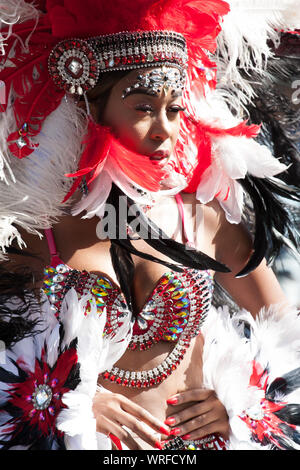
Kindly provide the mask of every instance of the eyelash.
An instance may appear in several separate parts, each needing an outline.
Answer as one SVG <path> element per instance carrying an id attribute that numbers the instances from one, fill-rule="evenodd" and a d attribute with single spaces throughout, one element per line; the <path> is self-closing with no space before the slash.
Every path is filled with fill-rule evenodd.
<path id="1" fill-rule="evenodd" d="M 141 111 L 148 112 L 148 111 L 152 112 L 153 110 L 153 109 L 150 105 L 144 104 L 146 105 L 140 105 L 135 108 L 136 110 Z M 185 107 L 177 106 L 176 107 L 170 108 L 169 111 L 171 112 L 175 112 L 175 113 L 179 112 L 183 112 L 187 109 Z"/>

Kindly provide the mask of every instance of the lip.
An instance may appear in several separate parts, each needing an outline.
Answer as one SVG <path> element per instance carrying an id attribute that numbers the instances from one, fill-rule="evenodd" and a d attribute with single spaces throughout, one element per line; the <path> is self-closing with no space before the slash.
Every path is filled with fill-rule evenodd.
<path id="1" fill-rule="evenodd" d="M 158 151 L 150 155 L 150 160 L 159 161 L 161 161 L 167 158 L 169 158 L 170 154 L 168 151 Z"/>

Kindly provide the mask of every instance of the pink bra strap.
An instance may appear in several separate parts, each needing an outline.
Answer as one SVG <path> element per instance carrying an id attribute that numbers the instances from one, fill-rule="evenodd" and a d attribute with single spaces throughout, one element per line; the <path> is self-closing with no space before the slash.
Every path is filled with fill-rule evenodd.
<path id="1" fill-rule="evenodd" d="M 192 234 L 189 235 L 187 231 L 187 228 L 184 222 L 184 206 L 181 194 L 179 193 L 175 195 L 176 203 L 177 201 L 178 208 L 182 223 L 182 227 L 184 232 L 184 234 L 186 241 L 189 246 L 193 247 L 195 246 Z"/>
<path id="2" fill-rule="evenodd" d="M 44 231 L 47 241 L 51 258 L 51 262 L 50 262 L 52 267 L 56 267 L 59 264 L 63 264 L 62 260 L 59 258 L 59 254 L 58 254 L 54 238 L 53 233 L 51 228 L 47 229 L 44 230 Z"/>

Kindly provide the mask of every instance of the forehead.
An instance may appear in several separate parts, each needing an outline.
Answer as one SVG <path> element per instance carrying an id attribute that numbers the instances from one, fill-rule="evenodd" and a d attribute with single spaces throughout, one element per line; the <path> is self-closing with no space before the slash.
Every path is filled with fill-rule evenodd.
<path id="1" fill-rule="evenodd" d="M 132 94 L 139 94 L 143 93 L 151 96 L 159 96 L 164 91 L 164 95 L 171 94 L 173 98 L 182 95 L 184 84 L 184 77 L 178 69 L 174 67 L 168 67 L 164 66 L 164 67 L 141 68 L 130 72 L 118 82 L 114 88 L 116 93 L 121 93 L 123 99 Z"/>

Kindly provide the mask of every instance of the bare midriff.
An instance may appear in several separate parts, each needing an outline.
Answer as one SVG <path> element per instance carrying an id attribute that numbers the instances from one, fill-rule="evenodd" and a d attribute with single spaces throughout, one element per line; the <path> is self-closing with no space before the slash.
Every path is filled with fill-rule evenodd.
<path id="1" fill-rule="evenodd" d="M 122 394 L 151 413 L 154 416 L 163 421 L 168 417 L 184 408 L 191 405 L 191 403 L 179 405 L 168 405 L 167 399 L 178 393 L 202 387 L 203 380 L 202 367 L 203 338 L 201 334 L 192 340 L 191 343 L 185 354 L 183 359 L 177 368 L 168 378 L 158 385 L 147 388 L 136 388 L 124 387 L 106 380 L 99 376 L 99 385 L 114 393 Z M 128 370 L 148 370 L 153 368 L 160 364 L 172 350 L 175 345 L 165 342 L 160 342 L 147 351 L 135 351 L 127 350 L 122 357 L 116 364 L 117 367 Z M 144 443 L 142 444 L 145 449 L 150 448 Z"/>

